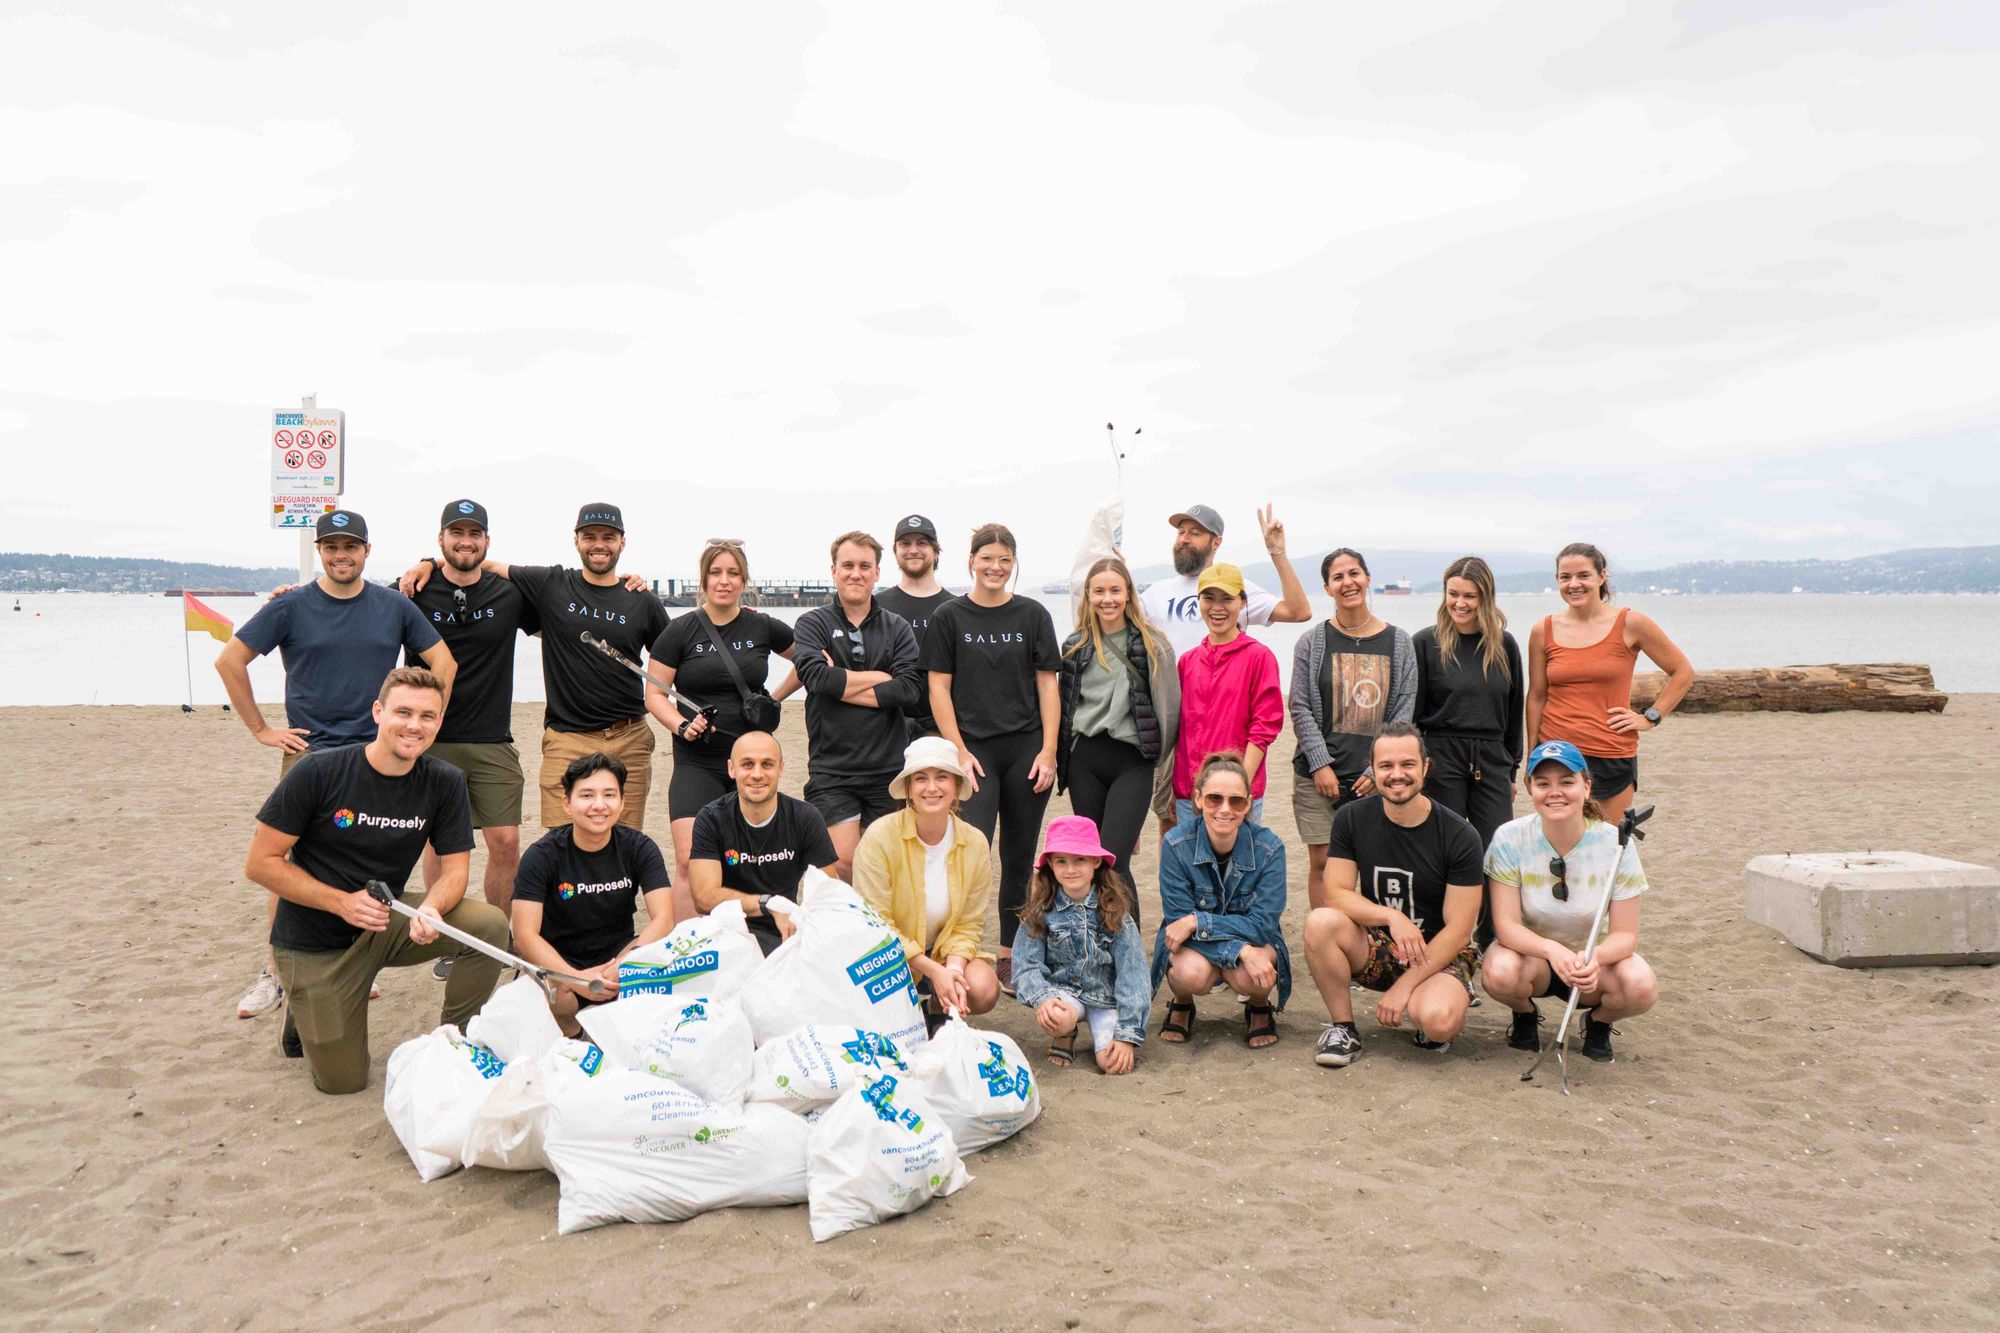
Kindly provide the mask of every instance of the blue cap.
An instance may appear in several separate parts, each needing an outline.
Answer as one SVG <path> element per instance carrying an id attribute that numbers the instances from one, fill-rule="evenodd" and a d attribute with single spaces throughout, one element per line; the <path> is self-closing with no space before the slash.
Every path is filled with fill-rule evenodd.
<path id="1" fill-rule="evenodd" d="M 1534 748 L 1528 757 L 1526 769 L 1531 775 L 1542 762 L 1554 760 L 1576 774 L 1589 772 L 1587 760 L 1574 744 L 1561 740 L 1550 740 L 1542 743 Z"/>

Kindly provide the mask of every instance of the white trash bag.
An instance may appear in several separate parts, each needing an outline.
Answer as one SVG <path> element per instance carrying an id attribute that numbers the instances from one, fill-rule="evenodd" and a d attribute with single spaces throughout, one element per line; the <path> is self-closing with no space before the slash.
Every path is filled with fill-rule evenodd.
<path id="1" fill-rule="evenodd" d="M 925 1041 L 925 1030 L 913 977 L 899 934 L 850 887 L 809 866 L 802 879 L 800 907 L 793 913 L 796 931 L 767 957 L 754 982 L 741 997 L 758 1046 L 777 1040 L 802 1027 L 816 1024 L 850 1026 L 881 1034 L 905 1051 Z"/>
<path id="2" fill-rule="evenodd" d="M 909 1067 L 895 1043 L 877 1033 L 850 1027 L 818 1025 L 801 1027 L 780 1040 L 767 1043 L 755 1052 L 746 1099 L 778 1105 L 797 1113 L 807 1113 L 833 1102 L 865 1075 L 884 1072 L 906 1072 Z"/>
<path id="3" fill-rule="evenodd" d="M 525 975 L 496 990 L 465 1027 L 466 1039 L 487 1048 L 506 1063 L 537 1060 L 562 1039 L 561 1031 L 550 1010 L 547 996 L 540 983 Z"/>
<path id="4" fill-rule="evenodd" d="M 637 1071 L 607 1070 L 580 1089 L 558 1097 L 549 1110 L 543 1150 L 560 1184 L 558 1232 L 565 1235 L 618 1221 L 681 1221 L 714 1208 L 793 1205 L 807 1198 L 806 1152 L 809 1129 L 802 1118 L 762 1105 L 718 1107 L 671 1082 Z"/>
<path id="5" fill-rule="evenodd" d="M 1004 1033 L 974 1029 L 955 1015 L 911 1059 L 911 1084 L 950 1128 L 961 1154 L 969 1155 L 1015 1134 L 1038 1117 L 1040 1109 L 1039 1087 L 1018 1044 Z"/>
<path id="6" fill-rule="evenodd" d="M 387 1061 L 384 1090 L 384 1113 L 421 1177 L 426 1183 L 458 1169 L 468 1122 L 506 1067 L 493 1053 L 466 1040 L 456 1027 L 448 1024 L 398 1045 Z"/>
<path id="7" fill-rule="evenodd" d="M 669 997 L 678 999 L 702 996 L 733 997 L 765 962 L 761 948 L 748 928 L 741 903 L 731 900 L 707 914 L 681 922 L 664 938 L 634 950 L 619 963 L 619 997 Z"/>
<path id="8" fill-rule="evenodd" d="M 634 1067 L 661 1078 L 669 1078 L 714 1104 L 735 1104 L 742 1100 L 751 1080 L 754 1049 L 750 1026 L 740 1004 L 733 999 L 696 998 L 666 1002 L 667 1016 L 649 1037 L 639 1043 Z"/>
<path id="9" fill-rule="evenodd" d="M 868 1077 L 825 1110 L 810 1128 L 808 1179 L 810 1227 L 815 1242 L 913 1211 L 935 1197 L 952 1194 L 970 1181 L 950 1130 L 902 1075 L 882 1074 Z"/>
<path id="10" fill-rule="evenodd" d="M 548 1112 L 554 1101 L 586 1083 L 607 1067 L 600 1047 L 573 1039 L 561 1039 L 539 1059 L 511 1062 L 470 1119 L 461 1155 L 464 1165 L 517 1171 L 550 1169 L 544 1149 Z"/>

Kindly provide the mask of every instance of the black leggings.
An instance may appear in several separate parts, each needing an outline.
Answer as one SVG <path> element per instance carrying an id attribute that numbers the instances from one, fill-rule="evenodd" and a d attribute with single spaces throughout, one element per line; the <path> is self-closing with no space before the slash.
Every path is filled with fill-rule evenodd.
<path id="1" fill-rule="evenodd" d="M 1034 861 L 1043 817 L 1050 791 L 1034 792 L 1028 774 L 1041 745 L 1041 731 L 1037 730 L 965 742 L 984 772 L 977 791 L 963 802 L 960 816 L 998 846 L 1000 855 L 999 914 L 1002 946 L 1011 950 Z"/>
<path id="2" fill-rule="evenodd" d="M 1153 782 L 1153 765 L 1132 745 L 1102 734 L 1076 738 L 1068 762 L 1069 795 L 1074 812 L 1097 822 L 1103 847 L 1117 857 L 1116 869 L 1133 889 L 1135 921 L 1138 917 L 1136 884 L 1131 869 L 1132 859 L 1150 807 Z"/>
<path id="3" fill-rule="evenodd" d="M 1477 834 L 1483 850 L 1490 847 L 1495 831 L 1513 817 L 1511 789 L 1512 766 L 1502 742 L 1434 733 L 1424 739 L 1432 757 L 1424 793 L 1439 804 L 1468 820 Z M 1474 939 L 1483 948 L 1494 940 L 1489 904 L 1482 894 L 1480 917 Z"/>

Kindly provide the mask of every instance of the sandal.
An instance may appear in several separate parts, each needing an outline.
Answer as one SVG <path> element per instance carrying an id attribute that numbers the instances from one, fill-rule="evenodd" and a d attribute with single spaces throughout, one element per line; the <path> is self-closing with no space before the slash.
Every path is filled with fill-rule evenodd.
<path id="1" fill-rule="evenodd" d="M 1073 1031 L 1065 1037 L 1052 1040 L 1047 1051 L 1047 1056 L 1051 1064 L 1059 1068 L 1069 1067 L 1074 1063 L 1076 1033 Z"/>
<path id="2" fill-rule="evenodd" d="M 1280 1036 L 1275 1024 L 1275 1009 L 1267 1004 L 1246 1003 L 1244 1009 L 1246 1020 L 1245 1044 L 1254 1049 L 1263 1049 L 1275 1044 Z"/>
<path id="3" fill-rule="evenodd" d="M 1169 1002 L 1160 1032 L 1160 1039 L 1170 1044 L 1184 1044 L 1190 1040 L 1196 1009 L 1192 1002 Z"/>

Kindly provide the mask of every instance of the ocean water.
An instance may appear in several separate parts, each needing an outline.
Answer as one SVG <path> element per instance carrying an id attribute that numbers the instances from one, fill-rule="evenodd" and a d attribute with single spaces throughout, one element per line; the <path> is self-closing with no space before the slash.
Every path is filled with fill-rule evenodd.
<path id="1" fill-rule="evenodd" d="M 1656 619 L 1701 669 L 1835 662 L 1912 661 L 1930 664 L 1941 690 L 2000 693 L 2000 595 L 1816 596 L 1701 596 L 1621 598 Z M 197 705 L 219 705 L 225 697 L 212 664 L 221 646 L 206 636 L 183 632 L 180 601 L 162 596 L 95 594 L 22 594 L 18 612 L 10 593 L 0 598 L 0 706 L 91 704 L 174 704 L 192 698 Z M 1376 613 L 1411 632 L 1434 621 L 1436 596 L 1375 597 Z M 1503 595 L 1510 626 L 1523 643 L 1535 620 L 1560 608 L 1552 594 Z M 539 642 L 526 640 L 517 654 L 516 699 L 543 699 Z M 260 702 L 281 702 L 284 676 L 275 654 L 254 664 L 251 675 Z M 1279 625 L 1257 631 L 1289 674 L 1292 646 L 1306 625 Z M 262 603 L 256 598 L 214 598 L 211 607 L 240 624 Z M 1060 634 L 1074 624 L 1067 596 L 1037 596 L 1050 606 Z M 1329 600 L 1315 600 L 1316 617 L 1332 614 Z M 795 621 L 799 610 L 771 613 Z"/>

